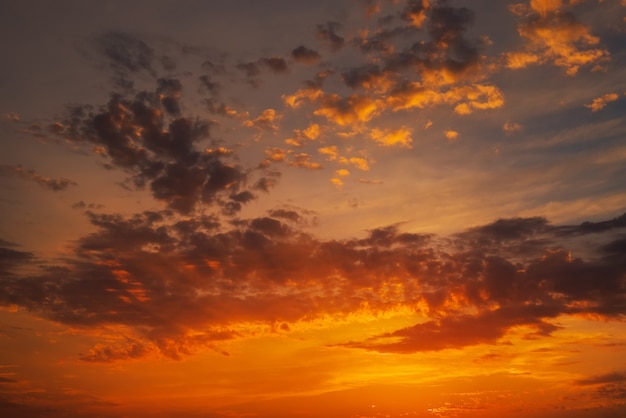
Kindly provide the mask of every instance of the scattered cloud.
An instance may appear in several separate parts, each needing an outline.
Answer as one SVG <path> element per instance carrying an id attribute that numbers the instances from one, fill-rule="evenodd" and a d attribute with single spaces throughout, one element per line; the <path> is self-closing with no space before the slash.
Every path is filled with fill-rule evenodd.
<path id="1" fill-rule="evenodd" d="M 522 129 L 522 125 L 518 123 L 514 122 L 505 122 L 502 128 L 505 133 L 509 134 L 521 131 Z"/>
<path id="2" fill-rule="evenodd" d="M 593 99 L 592 103 L 588 104 L 585 104 L 585 107 L 590 108 L 592 112 L 596 112 L 606 107 L 608 103 L 618 100 L 618 94 L 614 93 L 608 93 L 600 97 Z"/>
<path id="3" fill-rule="evenodd" d="M 261 114 L 255 119 L 243 121 L 243 126 L 256 129 L 262 131 L 268 131 L 274 133 L 278 131 L 279 127 L 278 122 L 282 119 L 282 115 L 273 109 L 266 109 L 261 112 Z"/>
<path id="4" fill-rule="evenodd" d="M 569 11 L 562 1 L 542 0 L 531 0 L 529 7 L 519 3 L 512 11 L 520 17 L 518 32 L 527 42 L 525 50 L 505 53 L 506 67 L 512 69 L 524 68 L 530 65 L 547 63 L 548 62 L 560 67 L 564 67 L 567 75 L 575 75 L 581 66 L 601 64 L 609 58 L 609 51 L 599 46 L 601 40 L 596 36 L 592 35 L 589 27 L 579 22 L 571 11 Z"/>
<path id="5" fill-rule="evenodd" d="M 374 129 L 370 131 L 369 136 L 379 144 L 382 146 L 398 146 L 408 148 L 410 148 L 413 140 L 411 136 L 412 134 L 412 130 L 406 127 L 402 127 L 395 130 L 387 130 L 383 131 L 378 129 Z"/>
<path id="6" fill-rule="evenodd" d="M 453 141 L 457 139 L 459 135 L 459 132 L 452 130 L 448 130 L 444 131 L 444 133 L 445 136 L 449 141 Z"/>
<path id="7" fill-rule="evenodd" d="M 300 153 L 298 154 L 291 155 L 291 159 L 286 163 L 289 165 L 295 167 L 311 169 L 315 170 L 323 168 L 319 162 L 312 161 L 312 156 L 306 153 Z"/>

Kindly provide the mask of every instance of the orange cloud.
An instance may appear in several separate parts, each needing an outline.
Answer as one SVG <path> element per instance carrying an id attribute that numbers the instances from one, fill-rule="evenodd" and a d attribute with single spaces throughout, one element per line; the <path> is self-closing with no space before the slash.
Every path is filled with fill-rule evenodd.
<path id="1" fill-rule="evenodd" d="M 519 123 L 511 122 L 506 122 L 503 126 L 502 128 L 505 133 L 509 134 L 511 133 L 521 131 L 522 127 Z"/>
<path id="2" fill-rule="evenodd" d="M 286 152 L 283 150 L 279 148 L 275 147 L 267 149 L 264 152 L 267 158 L 272 161 L 275 162 L 281 162 L 285 160 L 286 156 Z"/>
<path id="3" fill-rule="evenodd" d="M 597 98 L 596 98 L 589 104 L 585 104 L 585 107 L 590 108 L 594 112 L 598 111 L 604 108 L 609 103 L 617 100 L 619 96 L 615 93 L 609 93 Z"/>
<path id="4" fill-rule="evenodd" d="M 336 177 L 330 179 L 331 183 L 337 188 L 340 189 L 343 187 L 344 183 L 340 178 Z"/>
<path id="5" fill-rule="evenodd" d="M 332 122 L 340 126 L 357 125 L 363 122 L 367 122 L 379 114 L 384 108 L 384 103 L 380 100 L 373 99 L 367 96 L 363 96 L 354 94 L 347 97 L 342 97 L 336 94 L 319 96 L 319 108 L 314 111 L 315 115 L 323 116 Z"/>
<path id="6" fill-rule="evenodd" d="M 353 165 L 359 169 L 363 171 L 369 171 L 370 168 L 367 160 L 363 158 L 357 157 L 352 157 L 348 159 L 345 161 Z"/>
<path id="7" fill-rule="evenodd" d="M 568 75 L 575 75 L 580 66 L 599 63 L 609 58 L 609 52 L 605 49 L 593 47 L 599 44 L 599 38 L 591 34 L 590 28 L 577 21 L 573 15 L 567 11 L 561 0 L 532 0 L 526 14 L 522 19 L 518 27 L 519 34 L 528 41 L 525 51 L 504 53 L 507 68 L 515 69 L 524 68 L 529 65 L 549 62 L 565 68 Z M 523 13 L 518 9 L 517 13 Z"/>
<path id="8" fill-rule="evenodd" d="M 311 155 L 304 153 L 300 153 L 292 156 L 292 159 L 287 163 L 288 165 L 301 168 L 314 169 L 314 170 L 323 168 L 320 163 L 311 161 Z"/>
<path id="9" fill-rule="evenodd" d="M 302 130 L 298 129 L 294 130 L 294 136 L 285 140 L 287 144 L 295 146 L 302 146 L 302 142 L 306 140 L 315 140 L 319 137 L 321 133 L 321 129 L 319 125 L 315 123 L 311 123 L 306 129 Z"/>
<path id="10" fill-rule="evenodd" d="M 339 158 L 338 147 L 333 145 L 334 146 L 329 146 L 320 148 L 319 147 L 318 152 L 323 155 L 326 155 L 329 160 L 334 161 L 338 159 Z"/>
<path id="11" fill-rule="evenodd" d="M 412 131 L 411 129 L 404 127 L 394 130 L 387 130 L 383 131 L 378 129 L 372 129 L 369 134 L 369 136 L 382 146 L 397 146 L 409 148 L 411 147 L 412 139 L 411 137 Z"/>
<path id="12" fill-rule="evenodd" d="M 282 115 L 278 113 L 273 109 L 266 109 L 255 119 L 251 120 L 247 120 L 243 122 L 243 126 L 257 129 L 262 131 L 264 130 L 273 132 L 277 132 L 279 128 L 278 123 L 282 118 Z"/>
<path id="13" fill-rule="evenodd" d="M 540 16 L 545 17 L 551 12 L 560 10 L 563 6 L 562 0 L 530 0 L 530 7 L 537 12 Z"/>
<path id="14" fill-rule="evenodd" d="M 457 139 L 459 135 L 460 134 L 456 131 L 452 130 L 447 130 L 443 132 L 445 136 L 449 141 L 453 141 Z"/>
<path id="15" fill-rule="evenodd" d="M 478 84 L 453 87 L 446 90 L 437 90 L 425 87 L 420 83 L 410 83 L 390 93 L 388 101 L 394 111 L 413 108 L 422 108 L 442 104 L 456 104 L 455 108 L 455 112 L 462 115 L 471 113 L 476 109 L 482 110 L 500 108 L 504 103 L 504 95 L 496 86 Z"/>

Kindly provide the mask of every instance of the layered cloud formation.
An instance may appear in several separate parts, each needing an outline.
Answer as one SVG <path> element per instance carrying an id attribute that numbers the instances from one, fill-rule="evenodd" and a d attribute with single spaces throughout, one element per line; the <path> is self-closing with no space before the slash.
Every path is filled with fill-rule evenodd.
<path id="1" fill-rule="evenodd" d="M 202 45 L 137 30 L 99 30 L 77 43 L 78 55 L 103 79 L 90 100 L 73 100 L 53 115 L 25 116 L 9 108 L 0 127 L 9 138 L 0 166 L 1 208 L 9 221 L 0 231 L 0 311 L 51 324 L 81 339 L 81 349 L 58 360 L 95 368 L 112 363 L 180 365 L 206 355 L 235 357 L 264 338 L 310 344 L 305 349 L 328 354 L 337 376 L 316 371 L 301 385 L 316 394 L 371 384 L 377 376 L 400 387 L 409 379 L 400 368 L 423 360 L 433 367 L 422 372 L 429 391 L 465 376 L 451 372 L 437 381 L 433 351 L 447 358 L 466 352 L 473 380 L 488 379 L 473 368 L 496 360 L 530 364 L 535 353 L 548 353 L 550 341 L 573 345 L 580 323 L 616 325 L 608 343 L 620 346 L 626 309 L 626 198 L 623 188 L 625 149 L 623 59 L 623 1 L 531 0 L 499 5 L 438 0 L 366 0 L 340 6 L 329 3 L 301 14 L 291 36 L 273 34 L 273 19 L 261 31 L 269 46 L 238 28 L 219 45 Z M 623 407 L 625 373 L 620 366 L 592 364 L 570 374 L 547 371 L 534 381 L 567 383 L 577 409 Z M 26 406 L 11 389 L 31 382 L 0 363 L 0 410 Z M 475 416 L 473 408 L 442 403 L 421 411 L 436 416 Z M 238 22 L 249 26 L 271 13 L 248 1 L 252 18 Z M 375 356 L 389 371 L 371 374 L 358 368 Z M 345 370 L 336 364 L 353 355 L 353 380 L 336 377 Z M 562 367 L 573 351 L 560 350 L 549 366 Z M 230 6 L 213 4 L 215 15 L 234 13 Z M 11 328 L 0 324 L 0 338 L 14 339 Z M 296 13 L 306 6 L 295 1 L 285 13 Z M 511 364 L 502 380 L 519 376 Z M 246 416 L 229 410 L 211 416 Z M 354 417 L 372 416 L 369 405 Z M 216 31 L 226 31 L 217 18 L 212 20 Z M 520 345 L 519 353 L 501 348 Z"/>
<path id="2" fill-rule="evenodd" d="M 626 314 L 625 216 L 603 222 L 556 226 L 541 218 L 504 219 L 448 237 L 400 232 L 396 227 L 373 229 L 365 239 L 324 241 L 307 234 L 298 227 L 307 217 L 295 210 L 280 209 L 260 218 L 234 220 L 225 226 L 212 216 L 179 221 L 172 211 L 142 213 L 129 217 L 86 212 L 97 231 L 79 240 L 69 261 L 52 267 L 34 255 L 8 247 L 3 249 L 3 305 L 20 307 L 74 327 L 121 326 L 131 342 L 127 347 L 97 347 L 83 358 L 87 360 L 108 361 L 159 353 L 175 359 L 206 346 L 219 346 L 219 341 L 245 336 L 256 323 L 285 324 L 285 330 L 300 322 L 366 311 L 373 315 L 405 306 L 428 319 L 413 326 L 370 337 L 362 341 L 346 341 L 344 346 L 386 352 L 405 353 L 463 347 L 482 343 L 495 344 L 513 327 L 528 326 L 531 333 L 545 336 L 558 329 L 558 318 L 563 315 L 618 319 Z M 13 272 L 25 263 L 42 265 L 37 273 L 25 276 Z M 594 242 L 577 253 L 574 249 L 583 242 Z"/>

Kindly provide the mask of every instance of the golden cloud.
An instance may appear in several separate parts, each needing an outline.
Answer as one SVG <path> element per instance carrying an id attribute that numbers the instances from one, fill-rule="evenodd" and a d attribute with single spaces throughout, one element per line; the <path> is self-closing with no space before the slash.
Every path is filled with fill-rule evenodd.
<path id="1" fill-rule="evenodd" d="M 602 109 L 610 102 L 616 101 L 618 98 L 618 94 L 614 93 L 609 93 L 597 98 L 596 98 L 589 104 L 585 104 L 585 107 L 590 108 L 594 112 L 598 111 Z"/>
<path id="2" fill-rule="evenodd" d="M 411 136 L 412 134 L 412 130 L 406 127 L 402 127 L 395 130 L 388 130 L 372 129 L 368 135 L 373 139 L 379 144 L 383 146 L 397 146 L 409 148 L 411 147 L 412 140 Z"/>

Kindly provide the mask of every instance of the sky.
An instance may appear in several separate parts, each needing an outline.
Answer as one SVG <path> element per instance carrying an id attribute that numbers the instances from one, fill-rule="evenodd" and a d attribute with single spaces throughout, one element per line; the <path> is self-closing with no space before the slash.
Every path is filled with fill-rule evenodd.
<path id="1" fill-rule="evenodd" d="M 5 1 L 0 16 L 0 380 L 0 415 L 7 417 L 432 418 L 619 418 L 626 412 L 626 0 L 251 0 Z"/>

